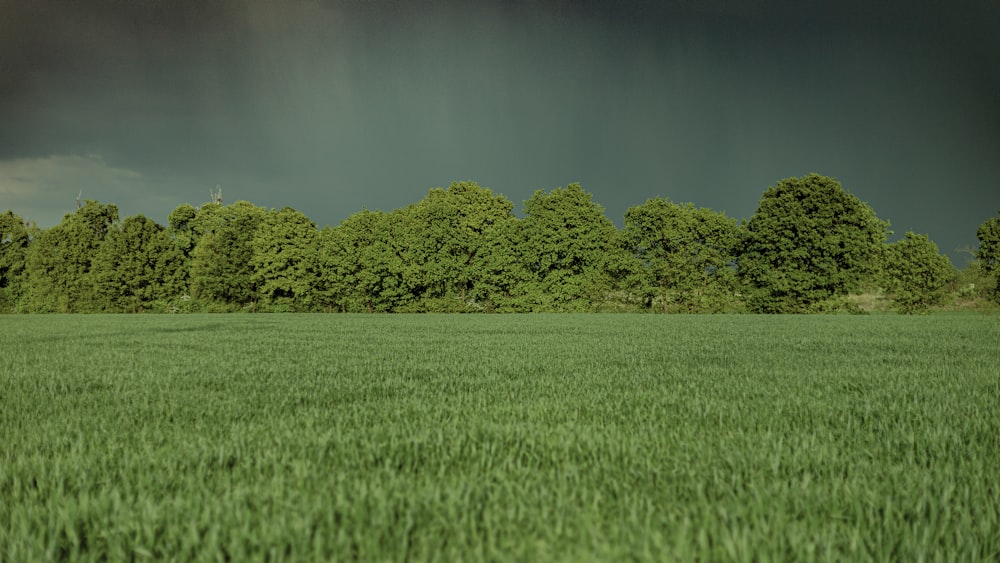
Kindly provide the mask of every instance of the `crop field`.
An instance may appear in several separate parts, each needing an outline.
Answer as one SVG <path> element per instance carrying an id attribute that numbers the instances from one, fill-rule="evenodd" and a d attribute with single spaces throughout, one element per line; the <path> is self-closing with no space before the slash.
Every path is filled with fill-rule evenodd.
<path id="1" fill-rule="evenodd" d="M 0 556 L 2 561 L 75 560 L 725 560 L 997 560 L 1000 556 L 1000 318 L 973 314 L 941 314 L 933 316 L 369 315 L 0 316 Z"/>

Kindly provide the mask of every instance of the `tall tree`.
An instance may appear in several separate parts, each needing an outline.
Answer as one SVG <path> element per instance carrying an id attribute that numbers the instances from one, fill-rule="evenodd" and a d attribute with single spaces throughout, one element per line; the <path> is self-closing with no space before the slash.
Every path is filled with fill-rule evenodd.
<path id="1" fill-rule="evenodd" d="M 96 289 L 95 301 L 106 309 L 114 311 L 139 312 L 158 304 L 162 305 L 171 298 L 179 296 L 184 291 L 184 257 L 164 227 L 140 214 L 124 219 L 119 227 L 111 230 L 96 253 L 92 263 L 91 275 Z"/>
<path id="2" fill-rule="evenodd" d="M 858 291 L 880 271 L 888 224 L 878 218 L 872 208 L 844 190 L 836 180 L 815 173 L 804 177 L 784 179 L 765 192 L 756 212 L 746 225 L 744 242 L 739 256 L 738 271 L 745 285 L 744 289 L 750 309 L 759 312 L 806 312 L 819 309 L 832 298 Z"/>
<path id="3" fill-rule="evenodd" d="M 613 270 L 622 253 L 617 238 L 617 229 L 605 215 L 603 207 L 592 201 L 592 195 L 575 183 L 547 192 L 538 189 L 525 204 L 526 217 L 519 223 L 520 233 L 517 242 L 522 265 L 530 277 L 528 292 L 536 310 L 581 310 L 589 308 L 607 299 L 613 287 Z"/>
<path id="4" fill-rule="evenodd" d="M 312 306 L 314 301 L 314 290 L 317 284 L 316 227 L 306 215 L 287 207 L 281 210 L 269 212 L 258 226 L 251 242 L 253 253 L 251 264 L 253 269 L 252 280 L 258 287 L 262 299 L 272 305 L 282 305 L 295 310 L 305 310 Z"/>
<path id="5" fill-rule="evenodd" d="M 893 294 L 893 303 L 897 310 L 906 313 L 924 313 L 932 306 L 941 304 L 945 297 L 947 285 L 955 279 L 957 272 L 948 258 L 940 253 L 937 246 L 927 236 L 906 232 L 904 238 L 887 246 L 886 257 L 886 276 L 888 283 L 888 291 Z"/>
<path id="6" fill-rule="evenodd" d="M 198 240 L 191 252 L 191 290 L 194 297 L 202 301 L 231 306 L 254 306 L 259 298 L 258 287 L 253 277 L 252 260 L 253 256 L 252 239 L 258 226 L 266 215 L 266 210 L 245 201 L 238 201 L 226 207 L 215 203 L 203 205 L 191 222 L 193 231 L 198 235 Z"/>
<path id="7" fill-rule="evenodd" d="M 102 204 L 88 199 L 76 212 L 66 215 L 59 225 L 45 230 L 30 243 L 26 264 L 29 288 L 25 296 L 25 305 L 28 310 L 44 312 L 72 312 L 93 310 L 95 301 L 94 288 L 90 274 L 92 261 L 105 238 L 118 222 L 118 208 L 113 204 Z"/>
<path id="8" fill-rule="evenodd" d="M 623 243 L 639 262 L 639 288 L 645 299 L 647 307 L 654 307 L 664 312 L 677 311 L 696 312 L 719 311 L 735 307 L 735 254 L 740 234 L 739 227 L 735 220 L 708 209 L 696 207 L 692 204 L 675 204 L 667 199 L 656 198 L 626 210 L 625 227 L 622 234 Z"/>
<path id="9" fill-rule="evenodd" d="M 173 237 L 178 240 L 177 246 L 187 255 L 197 241 L 197 235 L 194 231 L 194 223 L 198 215 L 198 209 L 190 204 L 185 203 L 180 205 L 171 212 L 168 217 L 168 230 Z"/>
<path id="10" fill-rule="evenodd" d="M 1000 302 L 1000 265 L 1000 214 L 983 222 L 977 230 L 977 237 L 979 241 L 979 247 L 976 252 L 976 257 L 983 272 L 997 278 L 996 286 L 993 292 L 993 299 Z"/>
<path id="11" fill-rule="evenodd" d="M 0 313 L 7 312 L 16 311 L 24 289 L 24 276 L 26 257 L 34 228 L 19 216 L 8 210 L 0 216 Z"/>
<path id="12" fill-rule="evenodd" d="M 513 203 L 506 198 L 472 182 L 454 182 L 446 189 L 436 188 L 431 190 L 423 200 L 407 209 L 400 242 L 404 244 L 409 276 L 407 281 L 411 291 L 420 301 L 420 307 L 437 311 L 462 311 L 484 306 L 476 300 L 487 296 L 491 273 L 485 268 L 485 248 L 494 231 L 502 228 L 513 219 Z"/>
<path id="13" fill-rule="evenodd" d="M 521 232 L 521 219 L 511 216 L 495 224 L 485 233 L 475 259 L 471 265 L 475 276 L 475 283 L 471 291 L 471 298 L 487 312 L 517 312 L 530 311 L 533 306 L 529 287 L 534 277 L 533 273 L 525 266 L 527 262 L 522 256 Z"/>
<path id="14" fill-rule="evenodd" d="M 182 256 L 182 262 L 180 266 L 181 281 L 187 292 L 190 284 L 190 271 L 192 252 L 201 234 L 194 230 L 194 222 L 198 214 L 198 209 L 187 203 L 180 205 L 169 214 L 167 231 Z"/>
<path id="15" fill-rule="evenodd" d="M 399 243 L 400 224 L 404 219 L 404 211 L 386 212 L 363 210 L 350 216 L 336 227 L 324 229 L 320 234 L 318 253 L 320 275 L 318 297 L 327 308 L 351 312 L 391 312 L 405 307 L 413 301 L 413 297 L 404 281 L 405 262 L 402 256 L 403 249 Z"/>

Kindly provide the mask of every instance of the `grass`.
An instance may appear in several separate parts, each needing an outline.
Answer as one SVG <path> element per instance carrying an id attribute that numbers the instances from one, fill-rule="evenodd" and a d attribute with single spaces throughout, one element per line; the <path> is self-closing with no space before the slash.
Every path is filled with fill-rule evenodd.
<path id="1" fill-rule="evenodd" d="M 253 560 L 996 560 L 1000 555 L 1000 330 L 996 316 L 941 313 L 933 316 L 654 316 L 650 315 L 372 316 L 332 315 L 0 316 L 0 560 L 105 559 Z"/>

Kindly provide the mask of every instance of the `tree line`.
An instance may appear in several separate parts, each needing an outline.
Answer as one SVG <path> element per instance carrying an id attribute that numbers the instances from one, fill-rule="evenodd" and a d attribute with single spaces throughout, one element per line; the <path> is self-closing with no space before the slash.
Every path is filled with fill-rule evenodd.
<path id="1" fill-rule="evenodd" d="M 995 276 L 1000 266 L 1000 216 L 980 226 L 977 260 L 960 273 L 927 236 L 909 232 L 897 242 L 887 243 L 889 224 L 832 178 L 812 174 L 780 181 L 766 190 L 754 215 L 744 223 L 712 210 L 657 197 L 627 210 L 620 230 L 579 183 L 533 194 L 517 218 L 512 201 L 470 181 L 432 189 L 420 202 L 390 212 L 361 210 L 334 227 L 319 228 L 304 213 L 290 208 L 271 210 L 244 201 L 177 206 L 164 226 L 140 214 L 120 220 L 117 206 L 88 200 L 56 226 L 41 230 L 10 211 L 0 216 L 0 312 L 286 311 L 377 312 L 492 312 L 599 311 L 804 313 L 891 308 L 904 312 L 922 312 L 953 299 L 998 298 Z"/>

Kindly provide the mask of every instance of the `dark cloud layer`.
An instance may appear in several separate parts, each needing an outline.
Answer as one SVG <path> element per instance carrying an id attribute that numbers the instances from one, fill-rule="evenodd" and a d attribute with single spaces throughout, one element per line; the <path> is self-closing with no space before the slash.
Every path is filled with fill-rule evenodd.
<path id="1" fill-rule="evenodd" d="M 55 223 L 83 188 L 85 196 L 118 203 L 125 214 L 141 212 L 162 221 L 179 202 L 201 203 L 218 183 L 227 198 L 301 209 L 320 224 L 334 224 L 362 207 L 392 209 L 421 199 L 428 188 L 470 178 L 519 202 L 536 190 L 580 181 L 619 223 L 626 208 L 658 194 L 748 218 L 765 188 L 782 178 L 816 171 L 836 177 L 902 231 L 927 232 L 959 265 L 965 260 L 958 247 L 975 245 L 975 227 L 1000 208 L 1000 46 L 996 38 L 1000 9 L 993 2 L 913 3 L 743 1 L 607 2 L 322 2 L 59 2 L 41 0 L 0 3 L 0 189 L 0 208 L 10 207 L 45 224 Z"/>

